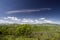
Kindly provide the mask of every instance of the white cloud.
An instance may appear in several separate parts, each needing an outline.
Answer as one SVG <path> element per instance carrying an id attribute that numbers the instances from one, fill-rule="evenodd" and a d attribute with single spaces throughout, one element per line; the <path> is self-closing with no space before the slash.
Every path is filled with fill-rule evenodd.
<path id="1" fill-rule="evenodd" d="M 51 8 L 41 8 L 39 9 L 30 9 L 18 10 L 14 10 L 8 11 L 5 13 L 9 14 L 18 13 L 25 13 L 36 12 L 48 10 L 51 10 Z"/>
<path id="2" fill-rule="evenodd" d="M 23 22 L 29 23 L 28 22 L 30 23 L 35 22 L 31 19 L 27 19 L 23 18 L 22 21 Z"/>
<path id="3" fill-rule="evenodd" d="M 37 23 L 40 23 L 39 20 L 35 19 L 37 20 L 33 20 L 35 21 L 35 25 Z"/>
<path id="4" fill-rule="evenodd" d="M 38 20 L 44 20 L 46 18 L 41 18 Z"/>
<path id="5" fill-rule="evenodd" d="M 18 17 L 4 17 L 4 19 L 9 20 L 18 21 L 22 20 L 17 18 Z"/>
<path id="6" fill-rule="evenodd" d="M 37 20 L 39 19 L 34 20 L 36 24 L 37 23 L 39 24 L 46 23 L 55 23 L 53 21 L 45 19 L 46 18 L 42 18 L 42 19 Z"/>
<path id="7" fill-rule="evenodd" d="M 49 20 L 43 20 L 47 23 L 55 23 L 53 21 Z"/>
<path id="8" fill-rule="evenodd" d="M 9 23 L 10 24 L 14 23 L 14 22 L 6 20 L 1 20 L 0 18 L 0 24 L 4 24 Z"/>
<path id="9" fill-rule="evenodd" d="M 3 23 L 8 23 L 13 24 L 11 23 L 23 24 L 27 24 L 25 23 L 32 24 L 36 24 L 49 23 L 55 23 L 53 24 L 57 23 L 57 22 L 49 20 L 46 19 L 46 18 L 34 19 L 25 18 L 21 19 L 16 17 L 5 17 L 2 19 L 0 19 L 0 24 Z"/>

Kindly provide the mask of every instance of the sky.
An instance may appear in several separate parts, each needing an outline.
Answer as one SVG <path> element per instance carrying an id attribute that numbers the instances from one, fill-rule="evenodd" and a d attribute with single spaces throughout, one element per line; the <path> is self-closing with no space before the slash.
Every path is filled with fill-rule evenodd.
<path id="1" fill-rule="evenodd" d="M 18 23 L 22 24 L 27 23 L 33 24 L 38 23 L 55 23 L 60 24 L 60 1 L 58 0 L 0 0 L 0 23 Z"/>

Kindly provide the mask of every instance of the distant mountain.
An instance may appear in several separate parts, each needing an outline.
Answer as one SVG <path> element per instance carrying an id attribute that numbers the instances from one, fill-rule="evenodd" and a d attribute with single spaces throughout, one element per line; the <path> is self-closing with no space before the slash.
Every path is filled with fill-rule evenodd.
<path id="1" fill-rule="evenodd" d="M 39 24 L 37 25 L 49 26 L 60 26 L 60 24 L 56 24 L 50 23 L 41 23 L 43 24 Z"/>
<path id="2" fill-rule="evenodd" d="M 41 24 L 29 24 L 32 25 L 38 25 L 49 26 L 60 26 L 60 24 L 56 24 L 50 23 L 43 23 Z M 9 23 L 3 23 L 1 24 L 0 25 L 9 25 Z M 14 24 L 16 24 L 15 22 Z"/>

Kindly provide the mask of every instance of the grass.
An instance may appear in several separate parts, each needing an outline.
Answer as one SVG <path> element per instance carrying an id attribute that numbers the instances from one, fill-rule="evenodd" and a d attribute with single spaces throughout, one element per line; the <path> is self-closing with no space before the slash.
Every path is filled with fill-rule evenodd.
<path id="1" fill-rule="evenodd" d="M 29 24 L 23 24 L 24 25 L 16 24 L 16 25 L 12 24 L 11 25 L 0 25 L 0 40 L 60 40 L 60 26 L 57 25 L 54 25 L 54 26 L 47 26 L 47 25 L 45 26 L 45 25 L 43 26 L 43 25 L 29 25 Z M 16 35 L 16 33 L 18 32 L 19 35 Z M 18 31 L 16 32 L 16 30 Z M 21 32 L 23 33 L 21 34 Z M 18 30 L 17 29 L 18 29 Z M 31 32 L 31 33 L 30 33 Z"/>

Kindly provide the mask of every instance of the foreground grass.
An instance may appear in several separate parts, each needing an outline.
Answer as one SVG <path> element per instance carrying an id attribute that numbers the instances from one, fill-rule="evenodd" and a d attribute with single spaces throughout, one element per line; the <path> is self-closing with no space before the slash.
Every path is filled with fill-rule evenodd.
<path id="1" fill-rule="evenodd" d="M 22 25 L 18 24 L 15 24 L 11 25 L 1 25 L 0 28 L 0 40 L 60 40 L 60 26 L 56 25 L 57 26 L 53 25 L 55 26 L 47 26 L 43 25 L 45 26 L 41 25 L 34 25 L 24 24 Z"/>

